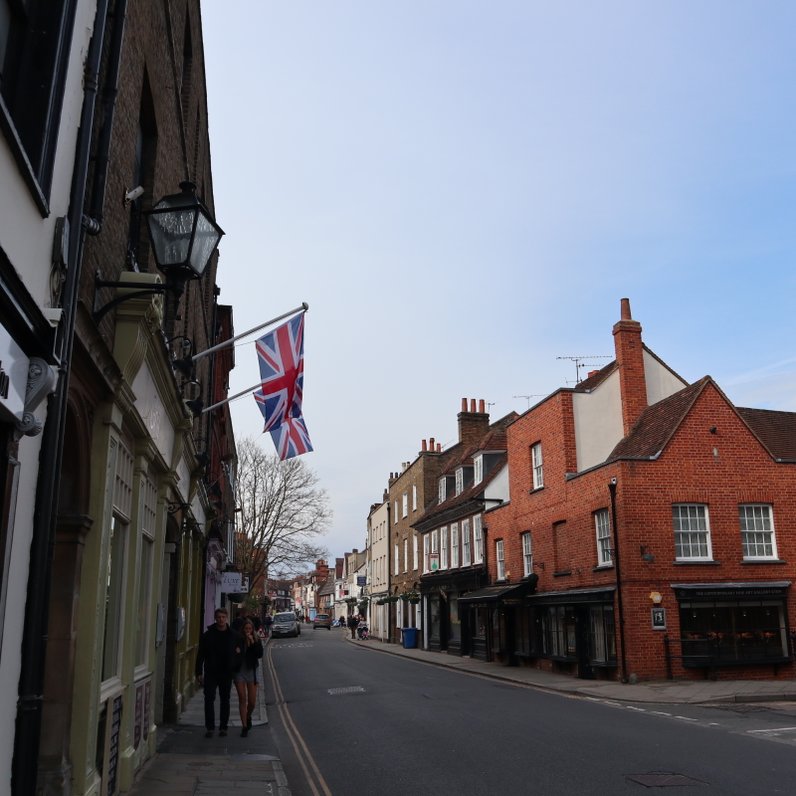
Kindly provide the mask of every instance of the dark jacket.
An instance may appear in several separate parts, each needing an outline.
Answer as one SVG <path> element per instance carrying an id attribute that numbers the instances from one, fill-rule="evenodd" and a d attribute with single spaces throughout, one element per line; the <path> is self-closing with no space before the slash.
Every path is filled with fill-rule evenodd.
<path id="1" fill-rule="evenodd" d="M 224 631 L 220 631 L 214 623 L 205 631 L 200 640 L 197 653 L 195 672 L 197 676 L 203 675 L 224 678 L 232 677 L 239 659 L 242 642 L 241 636 L 229 627 Z"/>
<path id="2" fill-rule="evenodd" d="M 255 637 L 254 643 L 246 649 L 245 642 L 242 638 L 240 647 L 243 651 L 238 659 L 236 671 L 257 669 L 259 660 L 263 657 L 263 645 L 259 638 Z"/>

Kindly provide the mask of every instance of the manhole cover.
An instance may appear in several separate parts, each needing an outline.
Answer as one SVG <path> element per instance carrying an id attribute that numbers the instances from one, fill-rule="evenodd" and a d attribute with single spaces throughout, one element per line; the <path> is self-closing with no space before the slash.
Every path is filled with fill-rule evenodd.
<path id="1" fill-rule="evenodd" d="M 365 689 L 360 686 L 352 686 L 348 687 L 343 687 L 328 689 L 328 693 L 331 695 L 335 695 L 357 693 L 364 693 Z"/>
<path id="2" fill-rule="evenodd" d="M 629 775 L 627 779 L 649 788 L 679 787 L 693 785 L 703 785 L 707 783 L 679 774 L 660 772 L 653 772 L 645 774 Z"/>

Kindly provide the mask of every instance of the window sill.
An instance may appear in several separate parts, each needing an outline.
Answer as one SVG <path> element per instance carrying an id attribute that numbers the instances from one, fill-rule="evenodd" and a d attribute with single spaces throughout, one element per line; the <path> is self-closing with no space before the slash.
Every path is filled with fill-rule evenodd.
<path id="1" fill-rule="evenodd" d="M 694 560 L 686 559 L 684 560 L 676 560 L 672 563 L 676 566 L 682 566 L 686 565 L 695 566 L 720 566 L 722 562 L 714 560 Z"/>
<path id="2" fill-rule="evenodd" d="M 544 489 L 544 485 L 543 485 L 539 487 L 532 488 L 529 490 L 529 494 L 533 494 L 539 492 L 540 492 Z"/>
<path id="3" fill-rule="evenodd" d="M 572 574 L 572 569 L 567 569 L 569 570 L 565 570 L 554 572 L 553 575 L 554 578 L 568 576 Z"/>
<path id="4" fill-rule="evenodd" d="M 765 565 L 782 565 L 787 564 L 787 561 L 781 559 L 769 558 L 760 558 L 756 559 L 752 558 L 745 558 L 740 561 L 741 565 L 756 565 L 760 564 Z"/>
<path id="5" fill-rule="evenodd" d="M 600 564 L 594 567 L 593 567 L 592 571 L 595 572 L 614 569 L 614 563 L 609 563 L 607 564 Z"/>

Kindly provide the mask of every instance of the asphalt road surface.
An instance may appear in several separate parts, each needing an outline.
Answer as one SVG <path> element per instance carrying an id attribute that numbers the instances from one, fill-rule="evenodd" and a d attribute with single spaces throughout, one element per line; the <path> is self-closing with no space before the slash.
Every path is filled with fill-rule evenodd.
<path id="1" fill-rule="evenodd" d="M 796 793 L 796 713 L 793 706 L 644 706 L 562 696 L 429 665 L 379 652 L 380 642 L 348 643 L 342 630 L 308 630 L 298 639 L 277 639 L 267 646 L 269 724 L 294 796 L 359 796 L 540 794 L 544 796 L 670 793 L 674 796 L 768 796 Z"/>

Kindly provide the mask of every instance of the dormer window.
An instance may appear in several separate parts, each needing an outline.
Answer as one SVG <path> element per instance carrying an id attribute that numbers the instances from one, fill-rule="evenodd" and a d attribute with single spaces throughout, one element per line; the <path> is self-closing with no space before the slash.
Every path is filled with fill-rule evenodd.
<path id="1" fill-rule="evenodd" d="M 476 484 L 480 483 L 483 479 L 484 472 L 483 461 L 483 455 L 478 455 L 474 460 L 474 483 Z"/>
<path id="2" fill-rule="evenodd" d="M 464 471 L 462 467 L 459 467 L 455 472 L 455 494 L 457 495 L 461 494 L 464 488 Z"/>

